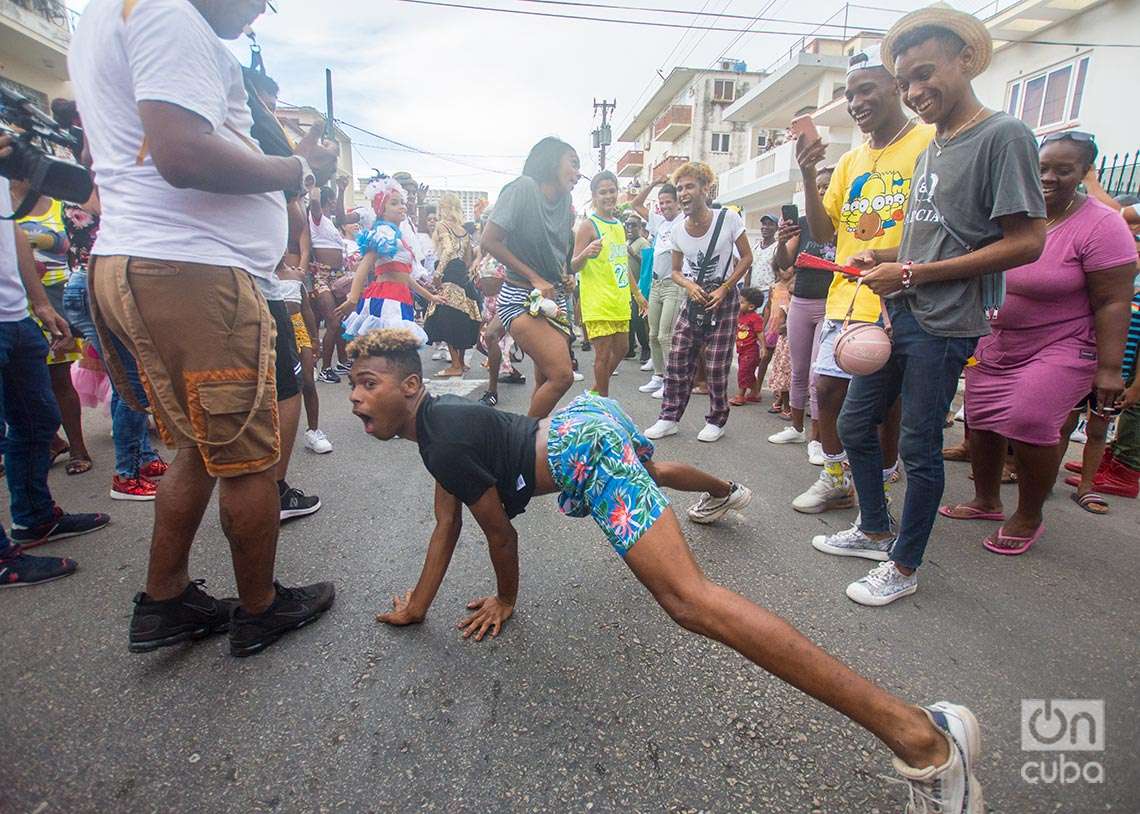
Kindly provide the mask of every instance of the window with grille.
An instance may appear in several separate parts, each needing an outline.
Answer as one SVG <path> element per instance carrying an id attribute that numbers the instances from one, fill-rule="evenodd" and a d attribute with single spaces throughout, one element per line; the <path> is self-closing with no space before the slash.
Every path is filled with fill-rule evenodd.
<path id="1" fill-rule="evenodd" d="M 1009 114 L 1019 118 L 1034 130 L 1049 129 L 1074 121 L 1079 117 L 1090 60 L 1090 56 L 1086 55 L 1037 73 L 1028 75 L 1009 84 L 1006 95 L 1006 109 Z"/>

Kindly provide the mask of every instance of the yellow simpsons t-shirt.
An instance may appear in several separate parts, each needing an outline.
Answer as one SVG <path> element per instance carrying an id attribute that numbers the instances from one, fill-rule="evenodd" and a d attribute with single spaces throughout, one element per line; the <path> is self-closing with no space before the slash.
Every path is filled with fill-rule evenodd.
<path id="1" fill-rule="evenodd" d="M 836 167 L 823 200 L 824 207 L 836 228 L 836 260 L 842 264 L 855 254 L 868 249 L 888 249 L 900 245 L 912 177 L 917 158 L 926 149 L 934 134 L 934 126 L 918 124 L 895 143 L 882 151 L 872 149 L 868 142 L 843 155 Z M 836 273 L 829 289 L 826 307 L 826 319 L 842 321 L 851 305 L 856 284 L 853 279 Z M 881 309 L 878 297 L 865 287 L 860 287 L 852 319 L 871 323 L 878 319 Z"/>

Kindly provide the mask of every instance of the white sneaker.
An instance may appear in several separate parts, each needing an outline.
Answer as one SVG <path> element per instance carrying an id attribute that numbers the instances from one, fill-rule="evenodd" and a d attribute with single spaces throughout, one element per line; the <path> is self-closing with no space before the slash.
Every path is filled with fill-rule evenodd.
<path id="1" fill-rule="evenodd" d="M 888 560 L 875 567 L 863 578 L 850 584 L 846 590 L 846 595 L 852 600 L 862 605 L 875 607 L 887 605 L 901 598 L 915 593 L 917 589 L 917 571 L 908 576 L 899 571 L 895 563 Z M 947 812 L 955 809 L 942 809 Z"/>
<path id="2" fill-rule="evenodd" d="M 710 424 L 706 424 L 704 428 L 698 433 L 697 438 L 700 441 L 710 443 L 718 441 L 725 433 L 725 428 Z"/>
<path id="3" fill-rule="evenodd" d="M 688 509 L 688 516 L 693 522 L 703 524 L 711 524 L 720 519 L 731 510 L 743 510 L 748 504 L 753 496 L 751 490 L 739 484 L 732 483 L 729 494 L 722 498 L 713 497 L 708 493 L 704 493 L 698 502 Z"/>
<path id="4" fill-rule="evenodd" d="M 574 382 L 580 382 L 584 380 L 584 375 L 577 371 L 573 371 L 573 378 Z"/>
<path id="5" fill-rule="evenodd" d="M 809 464 L 816 466 L 824 466 L 826 462 L 824 451 L 821 442 L 817 441 L 809 441 L 807 449 Z"/>
<path id="6" fill-rule="evenodd" d="M 950 757 L 943 766 L 915 769 L 893 757 L 893 766 L 909 789 L 909 803 L 907 811 L 934 811 L 958 814 L 985 814 L 982 787 L 972 771 L 981 754 L 980 727 L 974 715 L 968 708 L 943 701 L 922 709 L 949 741 Z"/>
<path id="7" fill-rule="evenodd" d="M 954 421 L 961 423 L 965 421 L 964 405 L 963 407 L 958 409 L 954 415 Z"/>
<path id="8" fill-rule="evenodd" d="M 674 435 L 678 433 L 678 422 L 659 419 L 655 424 L 645 430 L 644 435 L 651 440 L 655 440 Z"/>
<path id="9" fill-rule="evenodd" d="M 643 372 L 649 372 L 655 369 L 654 367 L 652 359 L 646 361 L 638 368 Z"/>
<path id="10" fill-rule="evenodd" d="M 651 392 L 651 397 L 659 400 L 663 399 L 665 390 L 664 385 L 661 386 L 661 387 L 652 393 Z"/>
<path id="11" fill-rule="evenodd" d="M 1087 420 L 1083 415 L 1079 420 L 1077 425 L 1070 436 L 1070 441 L 1081 444 L 1087 443 Z"/>
<path id="12" fill-rule="evenodd" d="M 797 430 L 792 426 L 787 426 L 779 432 L 768 437 L 768 442 L 774 444 L 799 444 L 807 442 L 807 437 L 804 431 Z"/>
<path id="13" fill-rule="evenodd" d="M 431 359 L 434 361 L 440 361 L 448 359 L 449 355 L 447 351 L 441 350 L 437 350 L 432 354 Z"/>
<path id="14" fill-rule="evenodd" d="M 886 561 L 896 538 L 892 537 L 881 541 L 872 540 L 856 525 L 831 535 L 816 535 L 811 542 L 813 548 L 824 553 L 840 556 L 857 557 L 879 561 Z"/>
<path id="15" fill-rule="evenodd" d="M 333 451 L 333 446 L 323 431 L 319 429 L 314 430 L 307 430 L 305 433 L 305 447 L 317 454 L 325 454 Z"/>
<path id="16" fill-rule="evenodd" d="M 792 508 L 800 513 L 815 514 L 838 509 L 852 508 L 856 502 L 854 488 L 846 473 L 840 481 L 835 481 L 825 469 L 809 489 L 793 500 Z"/>
<path id="17" fill-rule="evenodd" d="M 647 383 L 639 387 L 639 392 L 651 394 L 662 388 L 663 390 L 663 378 L 655 374 Z"/>

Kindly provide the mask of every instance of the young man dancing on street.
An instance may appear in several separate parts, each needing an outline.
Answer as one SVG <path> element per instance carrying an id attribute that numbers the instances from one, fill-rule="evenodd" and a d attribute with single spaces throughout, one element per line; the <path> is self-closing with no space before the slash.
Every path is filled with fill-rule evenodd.
<path id="1" fill-rule="evenodd" d="M 895 753 L 894 767 L 911 787 L 911 798 L 934 802 L 946 814 L 982 814 L 981 788 L 971 770 L 980 749 L 979 726 L 967 708 L 942 702 L 925 709 L 909 705 L 851 671 L 775 615 L 707 579 L 699 569 L 661 486 L 706 494 L 687 513 L 693 522 L 710 523 L 747 504 L 752 494 L 744 487 L 714 477 L 684 463 L 652 461 L 654 448 L 613 400 L 586 393 L 550 418 L 541 420 L 498 411 L 457 397 L 431 397 L 424 388 L 418 342 L 408 331 L 388 329 L 364 335 L 350 345 L 353 413 L 363 420 L 365 432 L 383 441 L 399 437 L 415 442 L 428 471 L 435 479 L 435 525 L 418 585 L 377 620 L 397 626 L 422 622 L 447 571 L 462 525 L 462 505 L 466 505 L 486 536 L 497 581 L 497 594 L 470 602 L 471 615 L 458 624 L 465 637 L 497 636 L 516 606 L 519 585 L 518 534 L 511 522 L 536 495 L 557 494 L 561 512 L 574 517 L 592 516 L 627 565 L 673 619 L 687 629 L 726 644 L 750 660 L 868 729 Z"/>

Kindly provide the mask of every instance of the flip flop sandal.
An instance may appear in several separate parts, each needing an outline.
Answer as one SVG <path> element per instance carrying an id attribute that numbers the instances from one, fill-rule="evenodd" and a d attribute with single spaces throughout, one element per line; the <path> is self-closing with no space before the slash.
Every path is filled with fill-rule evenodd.
<path id="1" fill-rule="evenodd" d="M 762 399 L 758 396 L 753 396 L 749 395 L 744 399 L 751 404 L 755 404 L 762 403 Z"/>
<path id="2" fill-rule="evenodd" d="M 786 412 L 782 411 L 778 414 L 780 418 L 785 421 L 791 421 L 793 417 L 790 411 Z"/>
<path id="3" fill-rule="evenodd" d="M 774 404 L 766 411 L 770 414 L 777 415 L 782 412 L 782 407 Z"/>
<path id="4" fill-rule="evenodd" d="M 963 504 L 957 504 L 952 506 L 948 505 L 941 506 L 938 510 L 938 514 L 951 520 L 980 520 L 1001 522 L 1006 519 L 1003 512 L 988 512 Z"/>
<path id="5" fill-rule="evenodd" d="M 434 374 L 434 378 L 441 379 L 455 378 L 463 376 L 463 372 L 458 372 L 454 373 L 445 371 L 441 371 Z"/>
<path id="6" fill-rule="evenodd" d="M 68 476 L 84 474 L 90 471 L 93 467 L 93 462 L 88 458 L 84 458 L 72 457 L 67 463 L 65 471 Z"/>
<path id="7" fill-rule="evenodd" d="M 1007 469 L 1003 469 L 1003 473 L 1000 482 L 1002 485 L 1015 484 L 1018 482 L 1018 476 L 1016 472 L 1010 471 Z M 968 476 L 969 480 L 973 481 L 975 478 L 973 471 Z M 1078 478 L 1076 482 L 1080 482 Z M 1076 483 L 1073 484 L 1075 487 Z"/>
<path id="8" fill-rule="evenodd" d="M 52 453 L 51 458 L 51 465 L 55 464 L 61 456 L 66 455 L 70 452 L 70 445 L 65 445 L 56 452 Z"/>
<path id="9" fill-rule="evenodd" d="M 999 555 L 1014 556 L 1024 554 L 1040 539 L 1046 529 L 1042 522 L 1030 537 L 1016 537 L 1005 535 L 1000 527 L 995 534 L 985 538 L 982 545 L 988 550 Z"/>
<path id="10" fill-rule="evenodd" d="M 970 452 L 968 448 L 958 447 L 950 447 L 942 450 L 942 457 L 944 461 L 959 462 L 970 462 Z"/>
<path id="11" fill-rule="evenodd" d="M 1081 478 L 1080 476 L 1075 475 L 1073 476 L 1069 476 L 1065 478 L 1064 483 L 1075 488 L 1080 486 Z"/>
<path id="12" fill-rule="evenodd" d="M 517 384 L 526 384 L 526 376 L 517 371 L 514 371 L 510 374 L 505 376 L 500 375 L 498 380 L 500 383 Z"/>
<path id="13" fill-rule="evenodd" d="M 749 400 L 735 396 L 734 396 L 729 399 L 729 404 L 733 406 L 743 406 L 747 404 Z"/>
<path id="14" fill-rule="evenodd" d="M 1090 492 L 1083 495 L 1079 495 L 1075 493 L 1071 495 L 1071 499 L 1079 506 L 1086 511 L 1095 515 L 1105 515 L 1109 513 L 1110 507 L 1105 498 L 1094 492 Z"/>
<path id="15" fill-rule="evenodd" d="M 1069 472 L 1080 474 L 1083 472 L 1083 462 L 1071 461 L 1063 463 L 1064 469 Z"/>

